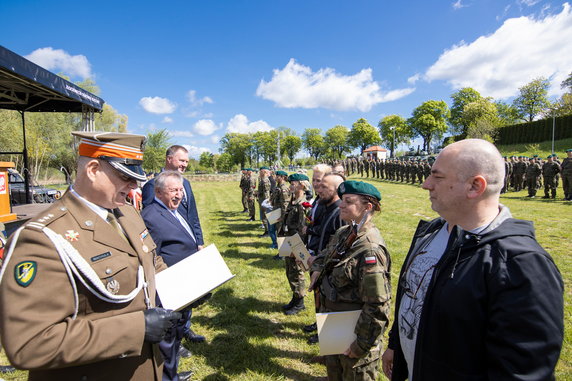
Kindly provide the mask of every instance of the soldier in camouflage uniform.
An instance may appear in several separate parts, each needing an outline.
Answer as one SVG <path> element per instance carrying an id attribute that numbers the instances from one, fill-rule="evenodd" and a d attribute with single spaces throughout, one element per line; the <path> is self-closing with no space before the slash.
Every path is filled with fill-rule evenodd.
<path id="1" fill-rule="evenodd" d="M 563 161 L 561 165 L 561 169 L 563 185 L 564 199 L 568 201 L 572 201 L 572 149 L 568 149 L 566 152 L 567 156 Z"/>
<path id="2" fill-rule="evenodd" d="M 248 212 L 248 196 L 247 198 L 249 183 L 249 179 L 245 172 L 247 172 L 245 168 L 241 168 L 241 177 L 239 185 L 239 187 L 241 190 L 242 194 L 241 198 L 243 209 L 242 213 Z"/>
<path id="3" fill-rule="evenodd" d="M 261 167 L 259 171 L 258 187 L 257 192 L 257 197 L 259 205 L 259 209 L 260 219 L 262 222 L 264 229 L 264 233 L 259 236 L 262 237 L 268 235 L 268 222 L 265 215 L 262 205 L 264 200 L 270 199 L 271 184 L 268 177 L 269 173 L 269 167 Z"/>
<path id="4" fill-rule="evenodd" d="M 287 177 L 290 184 L 290 189 L 292 196 L 284 217 L 284 222 L 279 233 L 280 236 L 294 236 L 297 232 L 304 241 L 304 236 L 303 232 L 307 224 L 306 211 L 302 204 L 306 201 L 305 192 L 310 189 L 309 179 L 305 174 L 296 173 Z M 285 267 L 287 279 L 293 294 L 290 302 L 282 307 L 286 315 L 294 315 L 305 309 L 304 301 L 304 297 L 306 293 L 306 287 L 304 270 L 301 264 L 297 263 L 292 254 L 291 256 L 285 258 Z"/>
<path id="5" fill-rule="evenodd" d="M 507 192 L 512 174 L 512 163 L 509 161 L 507 156 L 504 156 L 505 175 L 504 180 L 503 189 L 502 187 L 501 193 L 505 193 Z"/>
<path id="6" fill-rule="evenodd" d="M 538 179 L 542 172 L 540 165 L 537 163 L 535 158 L 531 158 L 531 164 L 527 167 L 525 175 L 526 179 L 526 183 L 528 191 L 528 195 L 527 197 L 531 198 L 535 197 L 537 190 Z"/>
<path id="7" fill-rule="evenodd" d="M 351 225 L 340 228 L 330 240 L 328 246 L 313 260 L 312 267 L 313 272 L 312 279 L 316 284 L 319 291 L 319 312 L 329 312 L 362 310 L 354 331 L 358 337 L 343 354 L 326 356 L 327 375 L 329 381 L 362 380 L 373 381 L 377 380 L 383 333 L 389 322 L 391 292 L 390 279 L 390 256 L 379 231 L 372 223 L 373 213 L 379 211 L 381 196 L 378 190 L 371 184 L 357 181 L 345 181 L 338 189 L 338 193 L 342 198 L 340 209 L 340 217 Z"/>
<path id="8" fill-rule="evenodd" d="M 281 231 L 282 227 L 282 222 L 291 199 L 291 193 L 288 184 L 286 183 L 288 175 L 285 171 L 278 170 L 280 171 L 276 171 L 276 187 L 271 195 L 271 202 L 273 209 L 281 209 L 281 217 L 276 224 L 269 226 L 269 234 L 272 240 L 272 244 L 271 248 L 277 249 L 278 248 L 276 235 L 278 231 Z M 277 253 L 274 259 L 280 259 Z"/>
<path id="9" fill-rule="evenodd" d="M 248 179 L 247 198 L 247 202 L 249 217 L 249 221 L 255 221 L 255 197 L 256 181 L 252 175 L 252 168 L 247 168 L 246 173 Z"/>
<path id="10" fill-rule="evenodd" d="M 553 160 L 554 158 L 552 154 L 547 157 L 547 162 L 543 165 L 542 169 L 542 173 L 544 181 L 544 192 L 545 196 L 543 198 L 547 199 L 550 198 L 555 199 L 557 187 L 556 182 L 556 177 L 560 171 L 560 166 Z"/>

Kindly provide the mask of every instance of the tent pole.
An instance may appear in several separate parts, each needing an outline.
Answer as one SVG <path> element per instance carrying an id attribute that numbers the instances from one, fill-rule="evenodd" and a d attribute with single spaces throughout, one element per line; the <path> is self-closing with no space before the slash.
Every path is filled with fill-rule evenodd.
<path id="1" fill-rule="evenodd" d="M 25 196 L 26 204 L 32 203 L 30 192 L 30 177 L 27 146 L 26 140 L 25 123 L 25 112 L 20 110 L 22 120 L 23 136 L 23 152 L 24 168 L 23 173 L 25 184 Z"/>

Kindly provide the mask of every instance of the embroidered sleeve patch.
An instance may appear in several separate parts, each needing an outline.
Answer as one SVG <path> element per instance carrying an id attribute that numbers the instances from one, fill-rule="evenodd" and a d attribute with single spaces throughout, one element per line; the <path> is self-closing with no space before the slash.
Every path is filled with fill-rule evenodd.
<path id="1" fill-rule="evenodd" d="M 14 272 L 16 282 L 22 287 L 26 287 L 31 284 L 35 277 L 37 272 L 37 263 L 34 261 L 25 261 L 18 263 L 15 267 L 15 274 Z"/>
<path id="2" fill-rule="evenodd" d="M 377 260 L 375 256 L 368 256 L 370 257 L 365 257 L 365 263 L 368 264 L 374 264 L 378 261 Z"/>

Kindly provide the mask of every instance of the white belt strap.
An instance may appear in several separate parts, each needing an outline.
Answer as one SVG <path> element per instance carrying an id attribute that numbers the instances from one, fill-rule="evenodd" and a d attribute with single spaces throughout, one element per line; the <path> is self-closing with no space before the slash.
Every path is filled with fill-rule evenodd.
<path id="1" fill-rule="evenodd" d="M 75 311 L 73 317 L 75 319 L 78 313 L 79 299 L 75 277 L 94 295 L 101 300 L 106 302 L 118 304 L 129 302 L 134 299 L 141 289 L 144 289 L 147 308 L 150 308 L 147 286 L 143 267 L 139 264 L 138 273 L 137 287 L 126 295 L 114 295 L 108 291 L 97 274 L 93 269 L 74 247 L 59 234 L 39 223 L 33 222 L 26 226 L 35 228 L 44 232 L 54 245 L 58 253 L 63 264 L 71 284 L 74 294 L 74 301 Z M 0 272 L 0 282 L 1 282 L 16 243 L 23 226 L 15 232 Z"/>

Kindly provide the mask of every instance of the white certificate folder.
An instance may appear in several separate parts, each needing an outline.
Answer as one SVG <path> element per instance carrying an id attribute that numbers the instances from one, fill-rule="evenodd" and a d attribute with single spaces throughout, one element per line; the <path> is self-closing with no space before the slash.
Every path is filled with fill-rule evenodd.
<path id="1" fill-rule="evenodd" d="M 212 244 L 203 249 L 155 275 L 156 287 L 158 295 L 164 308 L 175 310 L 180 310 L 234 277 L 231 273 L 224 260 L 215 245 Z"/>
<path id="2" fill-rule="evenodd" d="M 320 355 L 330 355 L 341 354 L 345 352 L 356 338 L 356 334 L 354 332 L 357 322 L 362 311 L 357 309 L 356 311 L 333 312 L 327 313 L 317 313 L 316 317 L 319 339 Z"/>

